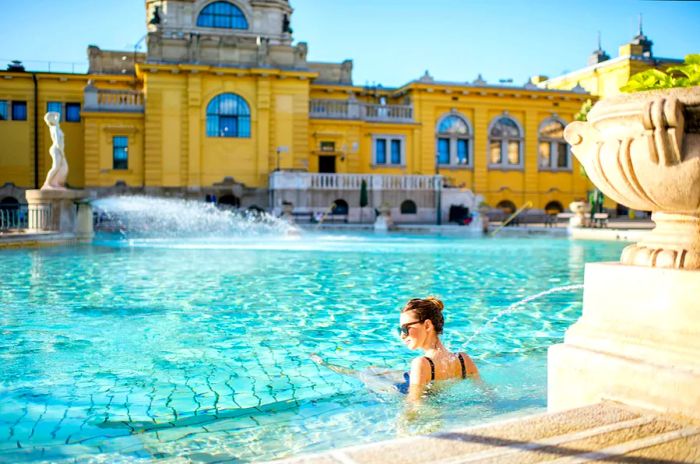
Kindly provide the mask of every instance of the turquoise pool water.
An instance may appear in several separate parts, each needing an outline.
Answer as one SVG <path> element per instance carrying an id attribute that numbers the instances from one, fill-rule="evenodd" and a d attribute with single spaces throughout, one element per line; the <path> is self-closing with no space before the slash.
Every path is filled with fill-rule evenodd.
<path id="1" fill-rule="evenodd" d="M 518 300 L 554 287 L 582 283 L 584 262 L 617 260 L 623 244 L 578 242 L 554 238 L 467 238 L 455 236 L 306 232 L 300 237 L 271 236 L 219 239 L 124 239 L 118 235 L 100 234 L 91 245 L 0 252 L 0 462 L 55 461 L 133 462 L 181 456 L 194 461 L 220 462 L 270 459 L 410 434 L 449 429 L 504 414 L 542 409 L 546 403 L 546 347 L 562 340 L 564 331 L 581 313 L 581 291 L 554 293 L 532 302 L 495 322 L 464 347 L 471 334 L 499 311 Z M 353 377 L 339 375 L 312 362 L 310 354 L 317 353 L 333 364 L 360 370 L 372 367 L 406 370 L 412 356 L 395 336 L 399 307 L 409 298 L 431 294 L 440 296 L 446 304 L 445 345 L 471 353 L 492 391 L 488 395 L 467 381 L 446 388 L 428 399 L 417 418 L 407 414 L 401 396 L 374 391 Z"/>

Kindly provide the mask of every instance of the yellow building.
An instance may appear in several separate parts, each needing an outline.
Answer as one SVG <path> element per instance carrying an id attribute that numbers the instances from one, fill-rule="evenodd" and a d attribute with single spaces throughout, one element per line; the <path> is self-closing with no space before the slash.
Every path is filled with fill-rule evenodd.
<path id="1" fill-rule="evenodd" d="M 659 69 L 664 70 L 671 66 L 681 64 L 684 60 L 657 57 L 653 56 L 652 49 L 653 43 L 643 32 L 640 16 L 639 32 L 629 43 L 620 45 L 617 58 L 612 58 L 600 47 L 600 41 L 597 49 L 590 55 L 587 67 L 550 79 L 540 77 L 535 80 L 539 88 L 567 90 L 581 88 L 595 96 L 602 98 L 616 95 L 620 93 L 620 88 L 626 84 L 632 75 L 650 69 Z"/>
<path id="2" fill-rule="evenodd" d="M 90 189 L 98 197 L 122 192 L 183 196 L 248 208 L 279 210 L 284 202 L 299 212 L 312 214 L 335 204 L 334 211 L 356 221 L 361 214 L 359 194 L 363 180 L 368 187 L 371 208 L 391 207 L 398 221 L 432 222 L 441 214 L 446 220 L 450 206 L 462 204 L 474 209 L 481 202 L 511 210 L 529 201 L 535 209 L 560 210 L 575 199 L 583 199 L 589 188 L 561 135 L 564 127 L 589 96 L 581 86 L 598 95 L 642 64 L 632 43 L 628 59 L 607 61 L 582 70 L 603 80 L 573 76 L 518 87 L 489 85 L 482 80 L 458 83 L 436 81 L 428 74 L 399 88 L 368 88 L 352 84 L 352 62 L 318 63 L 307 61 L 307 43 L 293 43 L 291 26 L 292 10 L 287 0 L 146 0 L 147 54 L 88 47 L 89 69 L 86 74 L 29 72 L 16 65 L 0 74 L 0 199 L 6 203 L 23 202 L 23 190 L 40 187 L 51 162 L 48 153 L 50 138 L 42 118 L 46 111 L 61 111 L 69 167 L 69 187 Z"/>

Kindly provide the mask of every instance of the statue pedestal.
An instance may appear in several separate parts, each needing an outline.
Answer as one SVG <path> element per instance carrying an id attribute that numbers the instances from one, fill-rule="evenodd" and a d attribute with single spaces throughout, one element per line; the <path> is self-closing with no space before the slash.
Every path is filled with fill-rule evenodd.
<path id="1" fill-rule="evenodd" d="M 583 314 L 581 318 L 567 330 L 564 343 L 550 347 L 548 357 L 548 410 L 555 411 L 577 407 L 609 399 L 700 420 L 700 303 L 696 292 L 700 287 L 700 271 L 681 270 L 632 266 L 615 263 L 592 263 L 586 265 Z"/>
<path id="2" fill-rule="evenodd" d="M 90 205 L 84 200 L 88 197 L 88 193 L 80 190 L 30 190 L 26 191 L 26 197 L 28 204 L 29 223 L 28 228 L 33 231 L 51 231 L 75 234 L 78 239 L 90 239 L 92 235 L 92 213 Z"/>

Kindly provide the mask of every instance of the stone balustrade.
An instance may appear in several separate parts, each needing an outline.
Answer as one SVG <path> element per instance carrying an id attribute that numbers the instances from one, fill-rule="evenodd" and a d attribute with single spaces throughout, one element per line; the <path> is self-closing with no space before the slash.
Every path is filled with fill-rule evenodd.
<path id="1" fill-rule="evenodd" d="M 270 174 L 269 184 L 271 190 L 361 190 L 362 180 L 365 180 L 368 189 L 375 191 L 397 190 L 406 191 L 433 191 L 442 187 L 443 180 L 441 176 L 407 175 L 350 174 L 338 174 L 295 172 L 278 171 Z"/>
<path id="2" fill-rule="evenodd" d="M 35 231 L 53 231 L 57 230 L 53 215 L 53 209 L 51 203 L 31 203 L 28 208 L 28 229 Z"/>
<path id="3" fill-rule="evenodd" d="M 89 85 L 85 88 L 84 95 L 84 111 L 91 111 L 118 112 L 133 112 L 138 113 L 144 111 L 144 97 L 142 92 L 129 90 L 98 89 L 93 86 Z"/>
<path id="4" fill-rule="evenodd" d="M 310 103 L 309 113 L 311 118 L 361 120 L 377 122 L 413 122 L 413 109 L 412 105 L 385 105 L 364 103 L 356 100 L 335 100 L 313 99 Z"/>

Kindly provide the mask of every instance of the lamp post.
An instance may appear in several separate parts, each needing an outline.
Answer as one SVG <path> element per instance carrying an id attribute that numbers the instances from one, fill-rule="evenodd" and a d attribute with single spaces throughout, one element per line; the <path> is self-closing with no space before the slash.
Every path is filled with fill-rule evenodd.
<path id="1" fill-rule="evenodd" d="M 287 146 L 278 146 L 276 149 L 276 167 L 275 171 L 279 171 L 280 169 L 280 157 L 281 153 L 285 153 L 289 151 Z"/>

